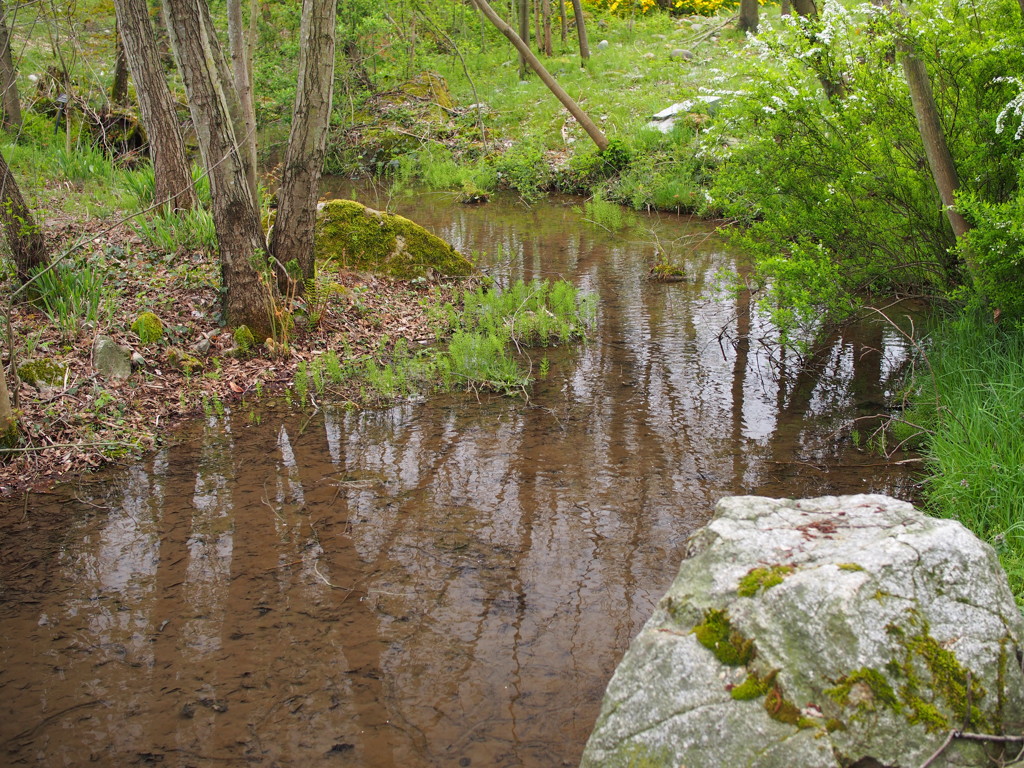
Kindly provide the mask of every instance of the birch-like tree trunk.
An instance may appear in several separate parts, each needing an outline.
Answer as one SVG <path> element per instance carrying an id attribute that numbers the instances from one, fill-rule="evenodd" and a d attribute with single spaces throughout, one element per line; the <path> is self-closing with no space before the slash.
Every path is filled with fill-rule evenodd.
<path id="1" fill-rule="evenodd" d="M 6 10 L 6 4 L 0 0 L 0 86 L 3 90 L 1 102 L 3 111 L 3 127 L 9 129 L 17 129 L 21 127 L 22 121 L 20 102 L 16 81 L 16 75 L 11 48 L 11 31 Z"/>
<path id="2" fill-rule="evenodd" d="M 324 158 L 331 111 L 335 55 L 336 0 L 303 0 L 299 55 L 299 69 L 291 129 L 278 199 L 278 208 L 270 249 L 280 265 L 287 265 L 293 260 L 297 263 L 302 280 L 314 277 L 313 245 L 319 182 Z M 279 271 L 282 292 L 288 289 L 289 276 Z M 296 287 L 300 293 L 303 288 L 301 281 Z"/>
<path id="3" fill-rule="evenodd" d="M 486 0 L 473 0 L 479 9 L 498 30 L 511 42 L 539 76 L 542 81 L 568 110 L 590 137 L 601 151 L 608 147 L 608 140 L 600 129 L 569 95 L 561 87 L 522 40 L 509 25 L 496 14 Z"/>
<path id="4" fill-rule="evenodd" d="M 218 240 L 224 296 L 224 312 L 228 323 L 234 326 L 247 325 L 258 339 L 270 337 L 272 330 L 271 319 L 267 310 L 265 289 L 253 261 L 263 256 L 266 244 L 258 211 L 248 185 L 246 174 L 225 92 L 225 85 L 218 59 L 223 62 L 222 51 L 213 49 L 217 39 L 209 34 L 206 0 L 163 0 L 172 49 L 183 78 L 200 148 L 210 179 L 214 223 Z"/>
<path id="5" fill-rule="evenodd" d="M 17 272 L 18 278 L 22 283 L 29 279 L 33 270 L 48 263 L 49 259 L 49 252 L 42 233 L 25 201 L 4 157 L 0 153 L 0 226 L 8 243 Z"/>

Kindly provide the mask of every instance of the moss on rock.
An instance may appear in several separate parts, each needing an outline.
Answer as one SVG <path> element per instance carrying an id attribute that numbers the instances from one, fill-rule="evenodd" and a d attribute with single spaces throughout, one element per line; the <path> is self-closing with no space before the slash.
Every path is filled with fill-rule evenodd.
<path id="1" fill-rule="evenodd" d="M 694 627 L 693 632 L 700 643 L 711 651 L 722 664 L 729 666 L 743 666 L 753 658 L 755 651 L 752 641 L 733 628 L 725 611 L 711 609 L 706 612 L 703 622 Z"/>
<path id="2" fill-rule="evenodd" d="M 176 347 L 170 347 L 166 353 L 166 359 L 171 366 L 187 374 L 192 374 L 197 372 L 202 369 L 203 365 L 202 361 L 190 354 Z"/>
<path id="3" fill-rule="evenodd" d="M 19 366 L 17 370 L 18 376 L 21 381 L 35 387 L 54 387 L 62 385 L 69 369 L 66 364 L 47 358 L 27 362 Z"/>
<path id="4" fill-rule="evenodd" d="M 162 321 L 155 313 L 147 311 L 140 314 L 136 320 L 131 324 L 131 329 L 138 337 L 142 344 L 149 344 L 156 343 L 162 340 L 164 336 L 164 327 Z"/>
<path id="5" fill-rule="evenodd" d="M 315 253 L 318 259 L 330 259 L 347 268 L 372 271 L 400 279 L 410 279 L 434 275 L 463 276 L 471 274 L 474 269 L 473 264 L 446 242 L 404 217 L 373 210 L 351 200 L 333 200 L 320 204 L 317 223 Z"/>
<path id="6" fill-rule="evenodd" d="M 752 597 L 760 590 L 766 590 L 781 583 L 785 577 L 793 573 L 793 567 L 784 565 L 776 565 L 768 568 L 757 567 L 748 572 L 740 581 L 737 590 L 739 595 L 745 597 Z"/>
<path id="7" fill-rule="evenodd" d="M 256 340 L 251 330 L 244 324 L 237 327 L 233 333 L 233 338 L 238 352 L 243 355 L 250 353 L 256 345 Z"/>

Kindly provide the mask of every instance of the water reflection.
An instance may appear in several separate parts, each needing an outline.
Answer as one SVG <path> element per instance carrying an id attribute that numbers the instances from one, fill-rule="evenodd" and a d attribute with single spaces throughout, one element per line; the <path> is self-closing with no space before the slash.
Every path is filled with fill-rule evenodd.
<path id="1" fill-rule="evenodd" d="M 743 268 L 701 225 L 651 217 L 639 233 L 611 235 L 583 223 L 568 205 L 459 207 L 420 198 L 403 211 L 469 251 L 488 251 L 502 279 L 561 275 L 602 293 L 596 340 L 575 350 L 546 351 L 552 370 L 528 400 L 452 398 L 375 412 L 327 411 L 313 419 L 271 411 L 259 422 L 201 423 L 141 465 L 77 492 L 81 500 L 35 497 L 4 515 L 0 744 L 9 763 L 79 764 L 444 766 L 453 765 L 542 766 L 576 764 L 612 668 L 676 571 L 683 543 L 721 494 L 751 492 L 790 496 L 872 490 L 905 493 L 910 481 L 903 469 L 855 452 L 842 426 L 880 406 L 907 354 L 901 334 L 878 323 L 847 329 L 805 365 L 778 358 L 775 333 L 745 295 L 725 295 L 715 283 L 720 268 Z M 684 282 L 666 286 L 647 281 L 652 238 L 666 243 L 694 233 Z"/>

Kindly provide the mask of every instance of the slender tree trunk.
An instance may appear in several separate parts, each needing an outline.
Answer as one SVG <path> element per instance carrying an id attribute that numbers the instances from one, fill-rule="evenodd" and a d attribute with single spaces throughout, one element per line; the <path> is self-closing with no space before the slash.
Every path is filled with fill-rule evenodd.
<path id="1" fill-rule="evenodd" d="M 604 134 L 583 110 L 578 105 L 559 85 L 528 47 L 516 34 L 514 30 L 495 13 L 486 0 L 473 0 L 481 11 L 488 19 L 517 49 L 538 75 L 542 81 L 568 110 L 587 133 L 601 151 L 607 148 L 608 141 Z"/>
<path id="2" fill-rule="evenodd" d="M 792 8 L 798 15 L 813 18 L 817 18 L 817 8 L 814 0 L 792 0 Z"/>
<path id="3" fill-rule="evenodd" d="M 924 64 L 904 41 L 898 45 L 903 54 L 902 64 L 920 134 L 929 166 L 947 217 L 957 240 L 963 237 L 970 228 L 969 223 L 955 208 L 955 193 L 959 186 L 958 174 L 944 134 L 929 77 Z"/>
<path id="4" fill-rule="evenodd" d="M 580 0 L 572 0 L 577 31 L 581 59 L 585 62 L 590 59 L 590 54 L 584 18 Z"/>
<path id="5" fill-rule="evenodd" d="M 287 265 L 293 260 L 298 264 L 302 281 L 314 277 L 313 245 L 318 189 L 324 157 L 331 111 L 335 54 L 335 30 L 336 0 L 303 0 L 299 55 L 299 70 L 291 130 L 278 199 L 278 209 L 270 249 L 280 265 Z M 289 276 L 279 272 L 283 291 L 287 291 Z M 303 287 L 301 280 L 296 287 L 301 293 Z"/>
<path id="6" fill-rule="evenodd" d="M 251 48 L 247 36 L 242 13 L 241 0 L 228 0 L 227 5 L 228 31 L 230 54 L 234 88 L 237 95 L 240 125 L 236 125 L 239 143 L 246 165 L 246 177 L 255 198 L 257 191 L 256 164 L 256 125 L 253 96 L 250 52 Z"/>
<path id="7" fill-rule="evenodd" d="M 0 449 L 14 447 L 17 441 L 18 425 L 12 406 L 6 379 L 6 371 L 0 362 Z"/>
<path id="8" fill-rule="evenodd" d="M 218 59 L 223 60 L 222 52 L 212 48 L 217 38 L 211 38 L 207 25 L 208 9 L 204 0 L 164 0 L 171 43 L 185 86 L 199 144 L 211 182 L 213 216 L 218 240 L 224 296 L 224 311 L 228 323 L 235 326 L 247 325 L 258 339 L 269 337 L 272 332 L 271 320 L 266 309 L 265 290 L 253 261 L 265 250 L 266 244 L 257 208 L 247 182 L 245 167 L 235 134 Z"/>
<path id="9" fill-rule="evenodd" d="M 559 13 L 560 19 L 560 38 L 562 43 L 565 44 L 568 34 L 568 27 L 565 0 L 558 0 Z M 1023 3 L 1024 3 L 1024 0 L 1019 0 Z"/>
<path id="10" fill-rule="evenodd" d="M 519 36 L 524 42 L 527 47 L 529 47 L 530 24 L 529 23 L 529 0 L 518 0 L 517 9 Z M 525 80 L 528 73 L 528 64 L 526 58 L 520 50 L 519 57 L 519 74 L 520 80 Z"/>
<path id="11" fill-rule="evenodd" d="M 9 129 L 17 129 L 21 127 L 22 121 L 20 102 L 16 81 L 16 76 L 11 49 L 11 30 L 7 19 L 6 6 L 4 2 L 0 0 L 0 87 L 2 87 L 3 127 Z"/>
<path id="12" fill-rule="evenodd" d="M 759 21 L 759 0 L 740 0 L 739 23 L 739 28 L 742 32 L 756 35 L 758 31 Z"/>
<path id="13" fill-rule="evenodd" d="M 791 0 L 781 0 L 780 5 L 780 15 L 785 16 L 791 15 L 792 9 Z M 1020 1 L 1024 3 L 1024 0 Z"/>
<path id="14" fill-rule="evenodd" d="M 115 32 L 115 58 L 110 98 L 113 105 L 122 105 L 127 102 L 128 88 L 128 77 L 129 73 L 125 49 L 121 32 L 118 25 Z"/>
<path id="15" fill-rule="evenodd" d="M 540 9 L 540 0 L 533 0 L 532 5 L 532 17 L 535 25 L 534 34 L 534 44 L 533 49 L 538 53 L 543 53 L 543 47 L 542 15 Z"/>
<path id="16" fill-rule="evenodd" d="M 25 201 L 4 157 L 0 153 L 0 225 L 8 242 L 19 280 L 23 283 L 30 278 L 33 270 L 48 263 L 49 253 L 40 229 L 36 224 L 31 211 Z"/>
<path id="17" fill-rule="evenodd" d="M 552 42 L 551 17 L 551 11 L 550 0 L 543 0 L 541 5 L 543 21 L 543 47 L 545 55 L 550 57 L 553 55 Z"/>
<path id="18" fill-rule="evenodd" d="M 154 198 L 157 203 L 168 202 L 170 210 L 191 210 L 199 205 L 193 185 L 190 163 L 187 156 L 177 115 L 175 103 L 167 84 L 155 35 L 151 24 L 146 0 L 114 0 L 119 32 L 123 44 L 128 65 L 135 83 L 141 119 L 147 133 L 155 181 Z"/>

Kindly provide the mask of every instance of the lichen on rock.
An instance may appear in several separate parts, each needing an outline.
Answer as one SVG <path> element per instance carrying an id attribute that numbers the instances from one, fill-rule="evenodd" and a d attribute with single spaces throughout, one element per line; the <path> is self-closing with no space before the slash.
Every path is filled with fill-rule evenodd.
<path id="1" fill-rule="evenodd" d="M 345 268 L 370 271 L 401 279 L 409 279 L 434 276 L 468 276 L 474 271 L 473 264 L 445 241 L 404 217 L 374 210 L 352 200 L 331 200 L 319 204 L 316 229 L 315 252 L 317 259 L 331 260 Z"/>
<path id="2" fill-rule="evenodd" d="M 711 522 L 692 537 L 676 580 L 624 658 L 609 685 L 598 722 L 586 748 L 580 768 L 625 768 L 636 751 L 665 756 L 664 765 L 696 768 L 741 765 L 751 768 L 841 768 L 855 764 L 918 766 L 928 759 L 951 728 L 997 734 L 1024 721 L 1024 675 L 1017 660 L 1024 647 L 1024 623 L 992 549 L 956 522 L 927 517 L 905 502 L 875 495 L 798 500 L 734 497 L 721 501 Z M 990 745 L 957 740 L 931 764 L 937 767 L 985 765 Z"/>

